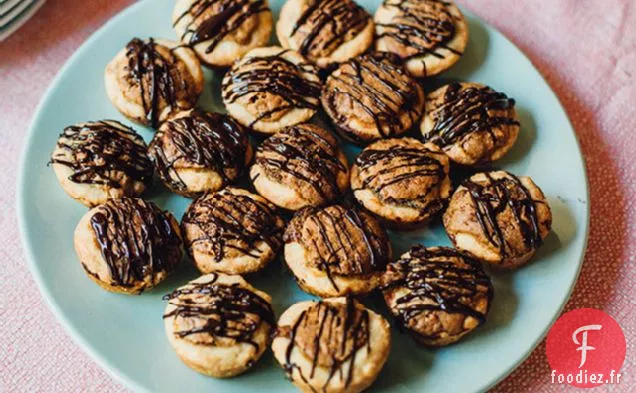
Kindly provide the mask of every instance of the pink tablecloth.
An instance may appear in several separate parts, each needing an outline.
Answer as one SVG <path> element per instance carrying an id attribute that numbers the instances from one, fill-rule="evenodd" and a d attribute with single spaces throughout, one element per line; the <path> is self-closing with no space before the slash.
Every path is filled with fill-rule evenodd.
<path id="1" fill-rule="evenodd" d="M 615 391 L 634 391 L 635 290 L 634 263 L 636 259 L 636 167 L 636 79 L 636 2 L 629 0 L 463 0 L 463 5 L 498 28 L 518 45 L 541 71 L 564 104 L 578 134 L 586 160 L 590 182 L 592 216 L 589 246 L 581 277 L 567 308 L 592 307 L 602 309 L 614 317 L 624 329 L 628 342 L 627 359 L 623 370 L 624 378 Z M 0 392 L 114 392 L 126 390 L 104 372 L 70 339 L 42 300 L 29 273 L 18 237 L 14 206 L 17 165 L 24 138 L 36 105 L 51 80 L 65 61 L 87 37 L 109 18 L 127 5 L 130 0 L 95 0 L 84 2 L 56 0 L 47 3 L 30 22 L 0 46 L 0 258 L 2 262 L 0 285 Z M 542 344 L 521 367 L 493 390 L 498 392 L 563 391 L 560 387 L 549 384 L 549 369 Z"/>

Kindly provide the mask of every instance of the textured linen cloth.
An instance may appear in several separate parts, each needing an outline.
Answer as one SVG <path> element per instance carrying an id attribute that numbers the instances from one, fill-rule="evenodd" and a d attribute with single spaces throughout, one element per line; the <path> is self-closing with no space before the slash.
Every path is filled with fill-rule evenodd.
<path id="1" fill-rule="evenodd" d="M 634 391 L 636 384 L 634 361 L 636 316 L 635 311 L 636 210 L 634 200 L 636 196 L 636 79 L 636 0 L 464 0 L 458 2 L 498 28 L 527 54 L 562 101 L 578 135 L 586 161 L 591 193 L 591 220 L 589 244 L 580 279 L 565 310 L 590 306 L 603 310 L 615 318 L 624 330 L 628 345 L 621 385 L 595 389 L 599 391 Z M 69 337 L 44 303 L 28 270 L 19 239 L 15 214 L 15 190 L 19 156 L 35 108 L 46 88 L 61 66 L 86 38 L 112 16 L 129 4 L 131 0 L 95 0 L 89 1 L 58 0 L 47 2 L 33 19 L 0 46 L 0 272 L 0 392 L 123 392 L 128 391 L 101 370 Z M 543 343 L 516 371 L 494 388 L 494 392 L 560 392 L 568 389 L 551 383 Z"/>

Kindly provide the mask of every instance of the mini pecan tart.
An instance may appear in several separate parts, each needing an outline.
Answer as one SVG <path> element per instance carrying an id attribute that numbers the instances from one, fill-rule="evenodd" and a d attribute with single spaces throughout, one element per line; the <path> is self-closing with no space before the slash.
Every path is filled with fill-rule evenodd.
<path id="1" fill-rule="evenodd" d="M 191 368 L 205 375 L 220 378 L 232 377 L 247 371 L 259 360 L 269 345 L 272 331 L 275 325 L 275 318 L 271 304 L 270 296 L 247 283 L 241 276 L 213 273 L 200 277 L 177 289 L 163 298 L 168 301 L 164 314 L 164 325 L 167 338 L 180 359 Z"/>
<path id="2" fill-rule="evenodd" d="M 164 121 L 174 114 L 194 107 L 203 89 L 204 78 L 200 63 L 195 53 L 189 48 L 171 41 L 150 38 L 146 41 L 134 37 L 114 58 L 105 68 L 105 86 L 108 97 L 115 107 L 125 116 L 134 122 L 156 128 Z"/>
<path id="3" fill-rule="evenodd" d="M 485 173 L 478 173 L 462 183 L 455 192 L 444 215 L 443 220 L 446 231 L 457 249 L 482 261 L 495 265 L 512 268 L 525 264 L 542 244 L 551 230 L 552 216 L 547 200 L 540 188 L 528 177 L 518 177 L 504 170 Z"/>
<path id="4" fill-rule="evenodd" d="M 376 37 L 375 48 L 379 51 L 393 53 L 401 58 L 407 70 L 414 76 L 420 78 L 439 74 L 453 66 L 462 56 L 468 41 L 468 26 L 461 12 L 452 1 L 444 0 L 384 0 L 382 4 L 377 10 L 374 18 L 376 26 Z"/>
<path id="5" fill-rule="evenodd" d="M 451 195 L 452 187 L 449 175 L 449 159 L 438 147 L 430 143 L 426 144 L 412 138 L 382 140 L 374 143 L 365 148 L 356 159 L 351 169 L 351 186 L 355 198 L 364 208 L 378 217 L 387 225 L 396 229 L 410 229 L 419 227 L 425 224 L 445 207 Z"/>
<path id="6" fill-rule="evenodd" d="M 74 236 L 74 244 L 80 263 L 89 278 L 108 291 L 129 294 L 137 294 L 158 284 L 177 268 L 182 258 L 182 242 L 178 223 L 171 213 L 162 210 L 152 202 L 137 198 L 111 199 L 87 212 L 77 225 Z"/>
<path id="7" fill-rule="evenodd" d="M 435 91 L 428 95 L 426 107 L 427 111 L 421 123 L 421 131 L 425 141 L 438 145 L 449 157 L 454 162 L 464 165 L 474 165 L 488 163 L 499 159 L 512 148 L 519 134 L 520 126 L 515 108 L 515 100 L 487 86 L 473 83 L 460 83 L 454 82 Z"/>
<path id="8" fill-rule="evenodd" d="M 383 317 L 368 309 L 350 297 L 341 297 L 322 300 L 318 302 L 306 301 L 292 305 L 280 317 L 272 344 L 272 350 L 276 359 L 284 369 L 291 382 L 302 392 L 358 393 L 368 388 L 375 380 L 388 358 L 391 345 L 391 338 L 389 324 Z"/>
<path id="9" fill-rule="evenodd" d="M 378 287 L 386 264 L 391 260 L 392 250 L 387 234 L 374 217 L 355 208 L 350 208 L 338 205 L 333 205 L 325 208 L 310 207 L 297 212 L 289 224 L 284 236 L 285 246 L 284 252 L 285 260 L 301 288 L 307 292 L 322 297 L 331 297 L 349 295 L 366 295 Z"/>
<path id="10" fill-rule="evenodd" d="M 232 187 L 228 187 L 219 192 L 206 194 L 193 202 L 186 211 L 182 220 L 182 229 L 186 247 L 196 266 L 202 273 L 219 272 L 230 274 L 243 274 L 258 271 L 275 259 L 281 247 L 285 222 L 277 213 L 276 207 L 263 198 L 244 190 Z"/>
<path id="11" fill-rule="evenodd" d="M 254 162 L 250 170 L 250 176 L 257 192 L 278 206 L 295 211 L 307 206 L 319 206 L 327 204 L 342 196 L 349 185 L 349 171 L 346 157 L 338 145 L 337 139 L 323 128 L 310 124 L 304 124 L 288 128 L 266 139 L 257 149 Z"/>
<path id="12" fill-rule="evenodd" d="M 322 90 L 321 99 L 322 105 L 335 127 L 343 137 L 356 143 L 363 144 L 376 140 L 400 135 L 411 129 L 420 118 L 424 110 L 425 96 L 420 84 L 406 72 L 391 56 L 376 53 L 357 57 L 343 64 L 328 77 Z"/>
<path id="13" fill-rule="evenodd" d="M 288 0 L 282 7 L 276 27 L 277 36 L 282 46 L 295 50 L 321 68 L 327 68 L 335 64 L 341 63 L 362 54 L 372 45 L 374 37 L 374 24 L 370 15 L 361 7 L 352 0 Z"/>
<path id="14" fill-rule="evenodd" d="M 190 110 L 179 114 L 162 124 L 149 146 L 149 155 L 153 162 L 159 176 L 167 187 L 172 191 L 185 197 L 195 197 L 207 192 L 215 192 L 236 181 L 243 172 L 252 155 L 252 149 L 248 139 L 247 130 L 227 115 L 196 110 Z"/>
<path id="15" fill-rule="evenodd" d="M 147 156 L 147 147 L 141 136 L 134 130 L 115 120 L 103 120 L 81 123 L 66 127 L 60 135 L 50 161 L 52 167 L 64 191 L 74 199 L 89 207 L 104 203 L 110 198 L 135 197 L 141 195 L 152 182 L 152 165 Z"/>
<path id="16" fill-rule="evenodd" d="M 192 47 L 203 63 L 212 67 L 219 68 L 229 67 L 236 60 L 252 49 L 266 45 L 272 32 L 273 24 L 272 14 L 267 0 L 177 0 L 172 17 L 174 30 L 180 38 L 181 42 Z"/>
<path id="17" fill-rule="evenodd" d="M 442 346 L 456 342 L 485 322 L 493 298 L 493 288 L 489 278 L 484 272 L 479 262 L 461 254 L 455 249 L 444 247 L 426 248 L 417 244 L 395 262 L 388 265 L 383 284 L 383 294 L 388 307 L 402 328 L 410 333 L 420 343 L 432 346 Z"/>
<path id="18" fill-rule="evenodd" d="M 303 123 L 310 120 L 319 108 L 319 101 L 321 84 L 316 67 L 309 63 L 297 52 L 276 47 L 266 47 L 252 50 L 236 63 L 225 75 L 222 82 L 222 98 L 228 112 L 241 124 L 259 133 L 266 134 L 273 134 L 287 127 Z"/>

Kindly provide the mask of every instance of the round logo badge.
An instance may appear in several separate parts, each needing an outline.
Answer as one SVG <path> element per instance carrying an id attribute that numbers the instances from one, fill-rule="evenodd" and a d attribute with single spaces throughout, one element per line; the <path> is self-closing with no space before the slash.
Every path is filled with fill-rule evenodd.
<path id="1" fill-rule="evenodd" d="M 586 388 L 599 386 L 605 384 L 620 384 L 620 370 L 624 362 L 626 354 L 626 341 L 622 329 L 612 317 L 600 310 L 588 308 L 583 308 L 570 311 L 561 316 L 552 327 L 547 336 L 546 347 L 547 359 L 552 369 L 551 382 Z"/>

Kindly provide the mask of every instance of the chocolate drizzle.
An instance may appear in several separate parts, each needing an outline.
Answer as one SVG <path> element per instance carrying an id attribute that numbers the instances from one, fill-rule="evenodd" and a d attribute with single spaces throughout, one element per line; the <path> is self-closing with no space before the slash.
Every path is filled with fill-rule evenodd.
<path id="1" fill-rule="evenodd" d="M 210 280 L 205 282 L 192 282 L 163 297 L 167 301 L 176 308 L 162 316 L 166 319 L 172 317 L 176 320 L 184 320 L 184 325 L 188 327 L 183 330 L 177 330 L 173 333 L 180 338 L 185 338 L 198 344 L 207 345 L 223 345 L 217 342 L 218 338 L 230 339 L 236 342 L 250 344 L 258 350 L 260 346 L 254 340 L 254 335 L 262 323 L 267 323 L 271 327 L 275 325 L 273 310 L 269 302 L 252 291 L 235 284 L 228 285 L 218 282 L 219 275 L 213 273 Z"/>
<path id="2" fill-rule="evenodd" d="M 402 287 L 408 289 L 408 293 L 401 295 L 394 300 L 395 306 L 392 310 L 401 326 L 408 328 L 412 320 L 425 313 L 434 312 L 445 312 L 451 314 L 460 314 L 466 317 L 472 317 L 482 324 L 486 321 L 486 317 L 493 295 L 493 289 L 490 279 L 484 272 L 478 261 L 462 255 L 457 251 L 451 248 L 442 247 L 426 248 L 417 244 L 409 250 L 408 257 L 404 257 L 388 266 L 386 275 L 388 282 L 383 289 Z M 487 298 L 487 306 L 485 311 L 478 310 L 475 303 L 482 298 Z M 428 340 L 440 338 L 437 334 L 426 335 L 419 331 L 415 333 Z"/>
<path id="3" fill-rule="evenodd" d="M 361 185 L 358 189 L 371 189 L 377 197 L 387 203 L 412 207 L 421 210 L 421 215 L 433 214 L 443 207 L 444 200 L 439 198 L 437 193 L 442 184 L 447 178 L 447 171 L 443 161 L 443 153 L 430 150 L 424 145 L 416 141 L 409 145 L 398 144 L 364 149 L 356 159 Z M 417 188 L 417 195 L 413 195 L 412 188 Z"/>
<path id="4" fill-rule="evenodd" d="M 194 110 L 189 115 L 168 121 L 155 136 L 150 145 L 150 155 L 161 178 L 174 190 L 189 195 L 187 184 L 180 177 L 175 165 L 190 165 L 195 167 L 212 169 L 220 176 L 224 186 L 239 177 L 244 167 L 248 141 L 246 131 L 230 117 L 225 115 Z"/>
<path id="5" fill-rule="evenodd" d="M 150 279 L 151 286 L 156 284 L 156 275 L 162 272 L 171 272 L 181 260 L 181 239 L 172 226 L 171 213 L 161 211 L 154 203 L 137 198 L 109 199 L 105 204 L 99 206 L 90 219 L 90 223 L 93 229 L 103 257 L 110 270 L 112 284 L 123 287 L 132 287 L 139 283 Z"/>
<path id="6" fill-rule="evenodd" d="M 516 249 L 508 243 L 507 238 L 501 226 L 509 227 L 513 224 L 504 219 L 500 219 L 500 215 L 505 212 L 510 212 L 521 234 L 526 251 L 533 250 L 539 247 L 543 242 L 540 231 L 535 204 L 545 202 L 532 199 L 530 192 L 517 177 L 505 171 L 505 176 L 496 179 L 489 173 L 484 173 L 485 181 L 476 181 L 471 178 L 463 182 L 462 186 L 466 188 L 475 206 L 475 214 L 484 234 L 490 243 L 500 251 L 502 257 L 508 256 Z"/>
<path id="7" fill-rule="evenodd" d="M 433 112 L 435 124 L 432 130 L 424 136 L 425 139 L 442 147 L 453 144 L 476 132 L 487 132 L 496 147 L 500 142 L 493 129 L 502 126 L 519 126 L 519 122 L 511 117 L 511 112 L 514 108 L 515 100 L 507 97 L 504 93 L 497 92 L 486 86 L 480 87 L 469 86 L 464 88 L 461 83 L 453 82 L 446 89 L 442 105 Z M 498 113 L 493 115 L 493 111 L 501 112 L 505 110 L 504 114 Z"/>
<path id="8" fill-rule="evenodd" d="M 316 126 L 307 124 L 290 127 L 266 139 L 257 149 L 255 161 L 269 177 L 284 180 L 280 174 L 287 175 L 298 181 L 311 187 L 322 199 L 321 204 L 327 203 L 340 195 L 341 191 L 338 182 L 338 178 L 341 173 L 347 173 L 348 169 L 339 159 L 339 151 L 336 140 L 329 134 Z"/>
<path id="9" fill-rule="evenodd" d="M 265 242 L 275 253 L 281 248 L 284 223 L 271 205 L 246 195 L 235 193 L 228 189 L 212 194 L 207 194 L 194 202 L 189 208 L 184 216 L 182 224 L 186 233 L 189 225 L 197 227 L 201 233 L 200 237 L 188 238 L 186 246 L 191 255 L 195 248 L 210 247 L 216 261 L 220 261 L 225 257 L 226 249 L 232 249 L 255 258 L 259 258 L 257 242 Z"/>
<path id="10" fill-rule="evenodd" d="M 152 182 L 152 165 L 146 155 L 146 146 L 142 138 L 132 129 L 114 120 L 104 120 L 66 127 L 61 134 L 57 146 L 62 151 L 54 154 L 51 160 L 51 164 L 59 164 L 72 169 L 73 173 L 67 178 L 71 181 L 77 183 L 102 185 L 118 189 L 123 187 L 121 173 L 147 186 Z M 65 156 L 70 153 L 70 157 Z"/>
<path id="11" fill-rule="evenodd" d="M 399 134 L 408 128 L 421 116 L 423 108 L 423 93 L 417 82 L 407 74 L 401 66 L 393 62 L 389 56 L 378 54 L 360 56 L 340 66 L 339 70 L 330 75 L 323 90 L 322 98 L 324 106 L 339 128 L 355 141 L 357 137 L 355 131 L 347 127 L 349 112 L 359 110 L 361 115 L 365 114 L 371 118 L 379 137 L 386 137 Z M 342 98 L 352 103 L 353 108 L 343 103 Z M 409 122 L 402 118 L 403 112 L 409 115 Z"/>
<path id="12" fill-rule="evenodd" d="M 320 390 L 327 393 L 329 384 L 338 374 L 346 389 L 350 384 L 353 377 L 357 352 L 366 346 L 369 353 L 371 349 L 369 312 L 365 309 L 361 309 L 357 302 L 348 296 L 345 304 L 320 301 L 312 305 L 302 312 L 291 328 L 287 327 L 277 329 L 277 336 L 284 336 L 289 338 L 289 343 L 286 349 L 284 368 L 290 378 L 296 369 L 298 376 L 307 383 L 309 379 L 313 379 L 318 366 L 329 369 L 329 375 Z M 311 368 L 308 375 L 304 374 L 300 366 L 292 361 L 292 354 L 295 348 L 311 360 Z M 347 372 L 343 368 L 344 364 L 348 365 Z"/>
<path id="13" fill-rule="evenodd" d="M 340 291 L 334 279 L 334 275 L 347 277 L 368 275 L 382 270 L 389 261 L 391 252 L 388 238 L 386 234 L 372 217 L 354 208 L 346 208 L 339 205 L 333 205 L 326 208 L 320 209 L 312 207 L 301 210 L 294 218 L 285 235 L 285 241 L 289 243 L 295 241 L 301 242 L 308 250 L 313 259 L 313 263 L 317 269 L 325 272 L 335 290 Z"/>
<path id="14" fill-rule="evenodd" d="M 176 18 L 173 25 L 176 26 L 188 15 L 192 18 L 185 27 L 185 32 L 180 36 L 181 41 L 186 42 L 192 47 L 203 42 L 209 41 L 205 53 L 211 53 L 223 39 L 240 29 L 250 18 L 264 12 L 271 12 L 265 0 L 194 0 L 188 9 Z"/>
<path id="15" fill-rule="evenodd" d="M 361 7 L 351 0 L 313 0 L 302 13 L 292 29 L 290 36 L 299 35 L 302 40 L 299 45 L 298 51 L 304 56 L 312 58 L 330 55 L 342 44 L 352 39 L 364 29 L 371 21 L 370 15 Z"/>
<path id="16" fill-rule="evenodd" d="M 252 126 L 258 122 L 272 117 L 276 114 L 294 109 L 308 109 L 317 110 L 321 87 L 317 77 L 317 69 L 311 64 L 297 64 L 283 57 L 289 50 L 282 50 L 278 54 L 259 57 L 249 57 L 243 60 L 226 75 L 223 82 L 223 100 L 227 103 L 234 103 L 240 98 L 250 95 L 249 102 L 253 103 L 258 99 L 257 94 L 270 94 L 281 98 L 285 103 L 276 108 L 259 113 L 249 126 Z M 316 74 L 316 81 L 308 79 L 306 73 Z"/>
<path id="17" fill-rule="evenodd" d="M 439 49 L 444 49 L 461 56 L 461 52 L 451 48 L 448 44 L 456 36 L 455 18 L 448 8 L 452 3 L 439 0 L 385 0 L 382 6 L 399 10 L 393 18 L 390 23 L 375 23 L 384 30 L 377 35 L 377 39 L 387 38 L 393 40 L 399 45 L 407 49 L 408 55 L 401 57 L 404 61 L 428 55 L 441 59 L 447 57 Z M 426 69 L 426 63 L 423 68 Z"/>
<path id="18" fill-rule="evenodd" d="M 130 76 L 134 82 L 139 87 L 146 118 L 152 128 L 158 128 L 162 109 L 167 106 L 177 110 L 178 102 L 181 91 L 188 90 L 188 84 L 176 65 L 180 60 L 172 53 L 180 46 L 171 49 L 165 48 L 166 55 L 157 48 L 162 46 L 156 43 L 152 37 L 146 42 L 138 38 L 134 38 L 127 44 L 126 54 Z"/>

